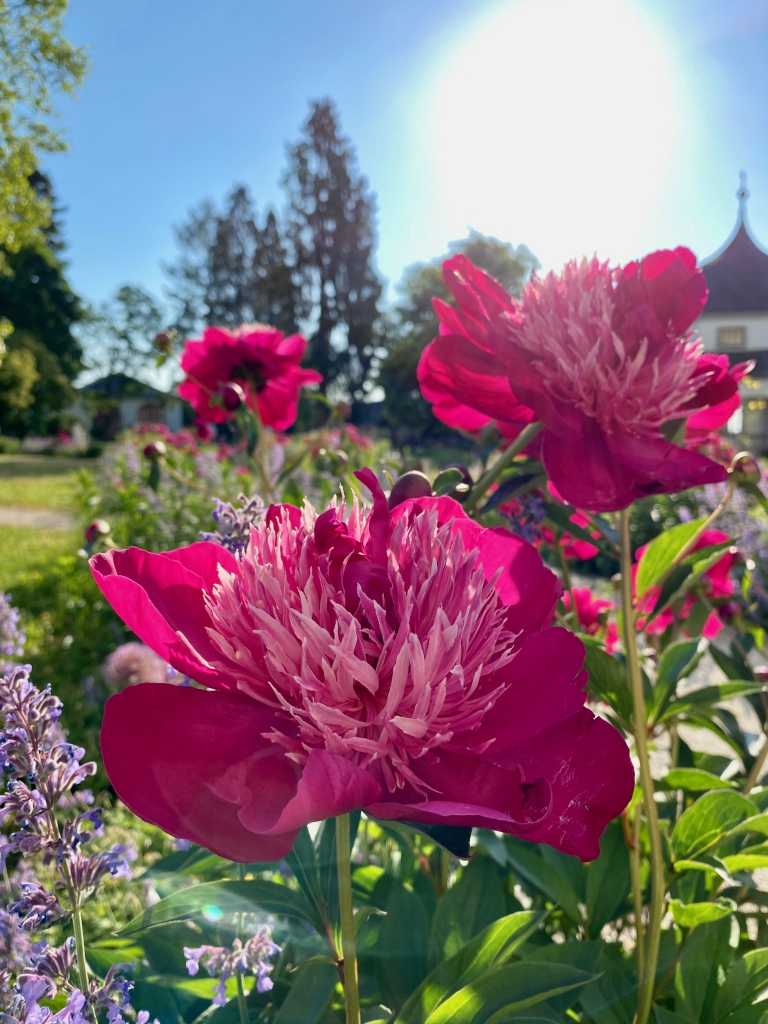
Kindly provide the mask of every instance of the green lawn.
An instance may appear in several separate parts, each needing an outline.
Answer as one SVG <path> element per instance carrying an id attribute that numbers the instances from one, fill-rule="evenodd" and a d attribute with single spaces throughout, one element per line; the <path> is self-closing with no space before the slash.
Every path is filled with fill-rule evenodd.
<path id="1" fill-rule="evenodd" d="M 20 455 L 0 455 L 0 505 L 13 505 L 39 508 L 66 509 L 71 508 L 75 487 L 75 472 L 89 465 L 80 459 L 54 456 Z"/>
<path id="2" fill-rule="evenodd" d="M 78 545 L 78 530 L 42 530 L 31 528 L 0 525 L 0 591 L 13 590 L 14 582 L 22 575 L 28 572 L 42 569 L 60 555 L 74 552 Z"/>

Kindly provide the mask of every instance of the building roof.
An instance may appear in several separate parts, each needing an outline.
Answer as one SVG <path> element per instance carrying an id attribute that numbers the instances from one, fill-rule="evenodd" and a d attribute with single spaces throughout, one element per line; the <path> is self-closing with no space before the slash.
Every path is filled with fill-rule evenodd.
<path id="1" fill-rule="evenodd" d="M 702 315 L 757 312 L 768 312 L 768 252 L 763 250 L 753 236 L 748 223 L 746 205 L 749 194 L 746 184 L 746 174 L 742 171 L 740 187 L 736 195 L 739 201 L 739 208 L 735 227 L 725 244 L 712 256 L 701 264 L 710 293 Z"/>
<path id="2" fill-rule="evenodd" d="M 107 395 L 112 398 L 139 398 L 172 399 L 176 396 L 158 390 L 142 381 L 137 380 L 123 373 L 114 373 L 94 381 L 77 389 L 82 392 L 97 392 Z"/>

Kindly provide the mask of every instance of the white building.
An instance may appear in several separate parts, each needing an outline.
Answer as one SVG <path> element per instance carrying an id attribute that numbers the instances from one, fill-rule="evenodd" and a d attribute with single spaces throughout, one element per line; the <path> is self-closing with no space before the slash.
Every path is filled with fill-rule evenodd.
<path id="1" fill-rule="evenodd" d="M 740 383 L 744 407 L 729 425 L 729 431 L 746 435 L 752 448 L 760 455 L 768 449 L 768 255 L 752 234 L 747 217 L 747 202 L 749 195 L 746 183 L 746 174 L 742 171 L 740 188 L 737 193 L 738 212 L 735 226 L 730 236 L 717 252 L 701 263 L 710 292 L 703 314 L 694 325 L 708 351 L 727 353 L 731 365 L 751 359 L 757 363 L 752 373 Z"/>
<path id="2" fill-rule="evenodd" d="M 175 432 L 182 428 L 183 420 L 183 409 L 181 400 L 176 396 L 162 392 L 145 383 L 121 373 L 116 373 L 95 381 L 79 389 L 79 398 L 69 411 L 96 440 L 113 440 L 121 431 L 144 424 L 163 424 Z"/>

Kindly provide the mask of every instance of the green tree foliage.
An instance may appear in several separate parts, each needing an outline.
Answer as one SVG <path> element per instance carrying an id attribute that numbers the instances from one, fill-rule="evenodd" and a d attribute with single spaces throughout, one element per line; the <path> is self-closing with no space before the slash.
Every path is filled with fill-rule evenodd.
<path id="1" fill-rule="evenodd" d="M 37 194 L 43 197 L 52 212 L 51 218 L 41 237 L 34 244 L 15 251 L 7 248 L 1 251 L 7 273 L 0 275 L 0 307 L 14 329 L 5 339 L 8 367 L 0 367 L 3 400 L 0 404 L 0 432 L 22 435 L 30 432 L 44 433 L 62 426 L 60 415 L 75 395 L 71 382 L 82 369 L 82 347 L 71 329 L 84 316 L 79 301 L 66 281 L 61 255 L 64 245 L 61 233 L 60 212 L 57 208 L 49 180 L 37 171 L 30 180 Z"/>
<path id="2" fill-rule="evenodd" d="M 525 245 L 514 246 L 472 230 L 466 239 L 451 243 L 448 254 L 428 263 L 418 263 L 408 268 L 398 289 L 402 298 L 392 316 L 387 319 L 385 330 L 388 354 L 381 367 L 377 381 L 385 390 L 384 415 L 404 441 L 426 436 L 438 436 L 448 431 L 432 414 L 431 407 L 421 395 L 416 374 L 418 363 L 423 349 L 438 333 L 438 322 L 432 306 L 433 296 L 452 303 L 451 296 L 442 278 L 441 267 L 444 260 L 458 253 L 465 253 L 472 262 L 489 273 L 514 295 L 518 295 L 531 272 L 539 266 L 538 260 Z"/>
<path id="3" fill-rule="evenodd" d="M 172 297 L 177 303 L 176 323 L 182 334 L 189 335 L 204 325 L 221 325 L 234 328 L 244 323 L 258 322 L 271 324 L 287 333 L 295 332 L 300 296 L 274 211 L 268 210 L 261 224 L 246 186 L 236 186 L 219 212 L 211 201 L 206 201 L 190 213 L 187 221 L 176 229 L 177 242 L 181 251 L 178 261 L 166 268 L 173 283 Z"/>
<path id="4" fill-rule="evenodd" d="M 357 168 L 355 153 L 348 139 L 340 133 L 338 116 L 330 100 L 315 101 L 300 140 L 289 149 L 289 165 L 284 180 L 289 195 L 288 234 L 294 250 L 295 271 L 302 288 L 304 314 L 314 326 L 307 363 L 323 375 L 323 390 L 335 397 L 349 397 L 359 402 L 373 386 L 368 376 L 375 366 L 377 342 L 374 329 L 378 314 L 377 304 L 383 288 L 372 263 L 375 243 L 375 199 Z"/>
<path id="5" fill-rule="evenodd" d="M 123 373 L 134 375 L 154 361 L 156 354 L 152 342 L 164 325 L 164 316 L 155 299 L 140 287 L 131 285 L 124 285 L 117 290 L 112 299 L 97 309 L 89 312 L 85 332 L 92 363 L 102 369 L 105 374 Z"/>
<path id="6" fill-rule="evenodd" d="M 60 134 L 54 126 L 53 96 L 59 92 L 73 94 L 86 75 L 88 64 L 83 50 L 73 46 L 62 36 L 63 22 L 68 6 L 67 0 L 0 0 L 0 270 L 4 270 L 7 254 L 41 242 L 52 211 L 50 197 L 35 187 L 33 176 L 41 154 L 60 151 L 65 148 Z"/>

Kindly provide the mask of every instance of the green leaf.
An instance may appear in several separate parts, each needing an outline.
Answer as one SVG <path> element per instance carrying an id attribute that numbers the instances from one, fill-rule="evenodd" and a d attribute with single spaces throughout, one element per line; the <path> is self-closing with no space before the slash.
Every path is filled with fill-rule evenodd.
<path id="1" fill-rule="evenodd" d="M 657 682 L 653 692 L 652 711 L 649 717 L 652 722 L 656 721 L 666 708 L 674 694 L 679 681 L 693 670 L 708 647 L 707 641 L 696 638 L 679 641 L 668 646 L 662 653 L 659 659 L 657 671 Z"/>
<path id="2" fill-rule="evenodd" d="M 763 844 L 758 846 L 747 848 L 735 854 L 722 857 L 722 861 L 732 875 L 740 870 L 750 872 L 760 868 L 768 868 L 768 844 Z"/>
<path id="3" fill-rule="evenodd" d="M 460 988 L 469 984 L 489 969 L 507 962 L 538 927 L 545 915 L 532 911 L 525 911 L 509 915 L 494 922 L 477 935 L 456 953 L 435 968 L 424 980 L 403 1006 L 393 1024 L 422 1024 L 438 1004 Z"/>
<path id="4" fill-rule="evenodd" d="M 598 938 L 602 927 L 616 916 L 618 909 L 627 897 L 631 884 L 629 856 L 624 839 L 622 829 L 618 822 L 613 822 L 608 825 L 600 841 L 600 856 L 586 868 L 586 900 L 589 934 L 591 938 Z"/>
<path id="5" fill-rule="evenodd" d="M 398 1010 L 424 979 L 427 973 L 427 948 L 429 925 L 427 913 L 421 900 L 397 879 L 392 879 L 385 908 L 386 914 L 379 926 L 378 940 L 372 950 L 376 974 L 383 1002 L 394 1010 Z"/>
<path id="6" fill-rule="evenodd" d="M 747 696 L 763 691 L 767 688 L 763 684 L 745 680 L 736 680 L 704 687 L 690 692 L 672 701 L 658 720 L 659 724 L 677 715 L 697 710 L 740 696 Z"/>
<path id="7" fill-rule="evenodd" d="M 624 664 L 615 657 L 607 653 L 601 646 L 594 642 L 585 642 L 586 654 L 584 663 L 589 675 L 588 687 L 591 692 L 609 704 L 623 725 L 628 731 L 632 714 L 632 700 Z"/>
<path id="8" fill-rule="evenodd" d="M 319 1021 L 339 979 L 335 966 L 319 962 L 311 962 L 300 967 L 296 970 L 293 983 L 277 1014 L 273 1019 L 273 1024 L 314 1024 Z"/>
<path id="9" fill-rule="evenodd" d="M 722 789 L 734 789 L 738 788 L 736 783 L 730 780 L 725 780 L 710 772 L 693 768 L 676 768 L 669 771 L 660 781 L 660 785 L 666 789 L 679 789 L 689 792 L 701 792 Z"/>
<path id="10" fill-rule="evenodd" d="M 639 563 L 636 579 L 636 592 L 639 599 L 655 585 L 670 568 L 678 554 L 695 535 L 706 520 L 702 518 L 686 523 L 682 523 L 662 533 L 649 543 Z"/>
<path id="11" fill-rule="evenodd" d="M 669 904 L 669 909 L 676 923 L 682 928 L 691 929 L 703 924 L 714 922 L 731 915 L 737 907 L 731 900 L 720 899 L 713 901 L 698 903 L 684 904 L 678 899 L 672 899 Z"/>
<path id="12" fill-rule="evenodd" d="M 316 851 L 308 830 L 305 825 L 299 832 L 289 853 L 285 859 L 302 891 L 315 909 L 315 916 L 314 923 L 316 928 L 320 924 L 319 931 L 328 920 L 327 909 L 323 904 Z"/>
<path id="13" fill-rule="evenodd" d="M 457 485 L 461 483 L 463 479 L 463 474 L 458 469 L 453 468 L 442 471 L 435 479 L 432 486 L 434 496 L 441 496 L 449 494 L 455 490 Z"/>
<path id="14" fill-rule="evenodd" d="M 507 835 L 503 838 L 510 863 L 518 874 L 538 889 L 553 902 L 559 904 L 575 925 L 583 924 L 579 906 L 579 896 L 565 876 L 544 860 L 534 845 Z"/>
<path id="15" fill-rule="evenodd" d="M 768 984 L 768 949 L 763 948 L 747 952 L 741 959 L 735 961 L 728 972 L 725 981 L 716 996 L 710 1019 L 711 1024 L 726 1020 L 737 1011 L 746 1008 L 758 997 Z"/>
<path id="16" fill-rule="evenodd" d="M 506 902 L 497 865 L 490 857 L 476 856 L 463 869 L 458 879 L 439 901 L 432 922 L 429 941 L 429 964 L 434 966 L 453 954 L 505 912 Z"/>
<path id="17" fill-rule="evenodd" d="M 672 848 L 676 859 L 691 859 L 714 846 L 737 825 L 751 817 L 756 807 L 752 802 L 737 793 L 729 791 L 718 791 L 705 794 L 689 807 L 681 816 L 674 828 L 671 839 Z"/>
<path id="18" fill-rule="evenodd" d="M 313 907 L 303 895 L 283 885 L 268 880 L 226 881 L 206 883 L 188 888 L 173 894 L 147 909 L 118 933 L 123 937 L 136 934 L 155 927 L 199 917 L 217 920 L 225 913 L 252 913 L 260 910 L 278 916 L 299 919 L 317 927 L 317 916 Z"/>
<path id="19" fill-rule="evenodd" d="M 689 933 L 680 955 L 675 982 L 675 1011 L 693 1022 L 706 1021 L 710 1009 L 718 991 L 719 974 L 729 962 L 731 951 L 729 945 L 731 921 L 725 919 L 700 926 Z"/>
<path id="20" fill-rule="evenodd" d="M 498 1024 L 511 1016 L 561 993 L 581 987 L 595 979 L 596 975 L 587 973 L 569 965 L 527 960 L 519 963 L 504 965 L 490 970 L 456 992 L 437 1007 L 428 1017 L 425 1024 Z"/>

